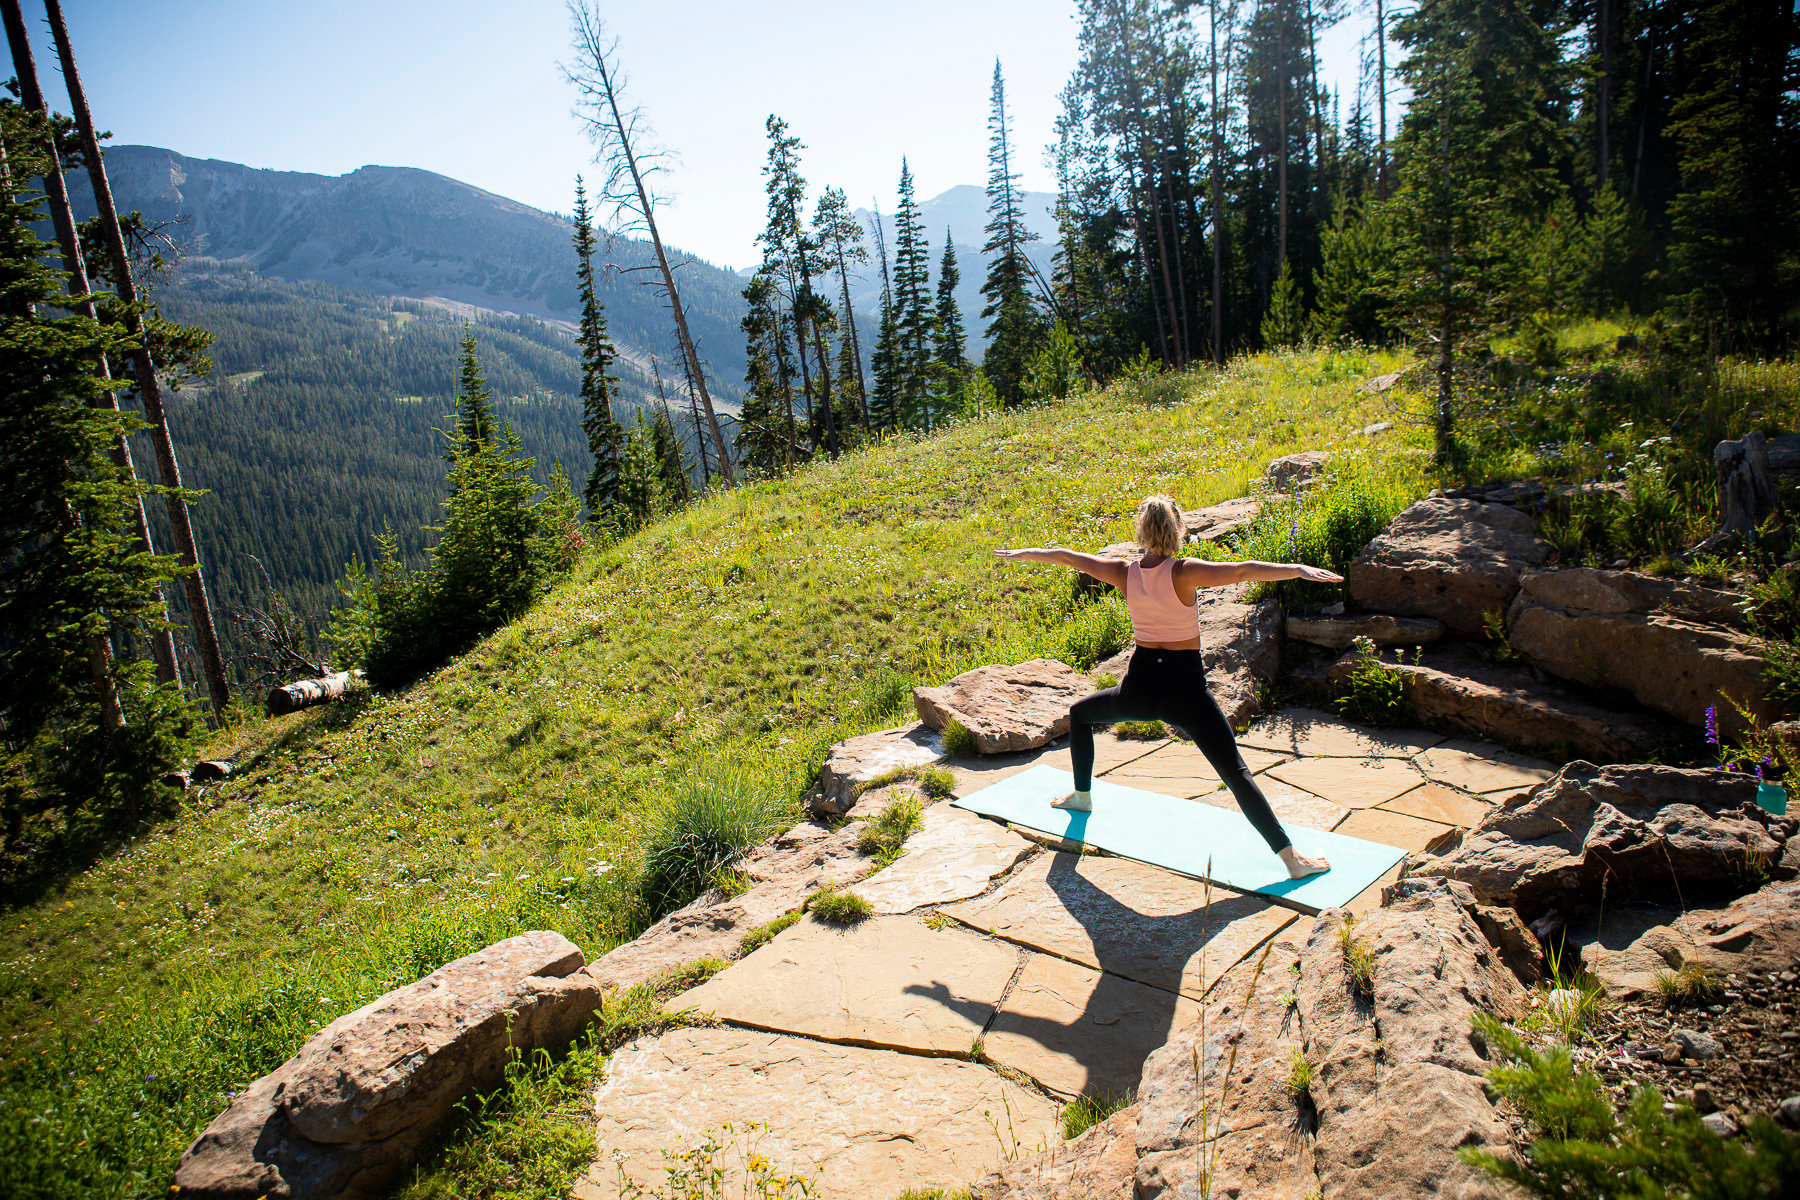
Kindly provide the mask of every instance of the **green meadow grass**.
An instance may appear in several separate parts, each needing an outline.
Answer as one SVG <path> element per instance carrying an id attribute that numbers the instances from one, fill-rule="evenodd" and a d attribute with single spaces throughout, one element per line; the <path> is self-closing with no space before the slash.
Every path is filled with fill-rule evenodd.
<path id="1" fill-rule="evenodd" d="M 1044 654 L 1082 657 L 1113 623 L 1058 570 L 998 563 L 996 547 L 1056 544 L 1088 549 L 1129 538 L 1138 500 L 1166 491 L 1191 508 L 1243 494 L 1273 456 L 1322 447 L 1421 491 L 1425 433 L 1388 397 L 1361 396 L 1355 383 L 1399 366 L 1398 355 L 1339 350 L 1260 355 L 1212 370 L 1131 382 L 1068 404 L 992 415 L 714 496 L 587 560 L 533 611 L 410 689 L 264 721 L 215 735 L 204 754 L 237 758 L 233 779 L 192 793 L 179 813 L 9 903 L 0 915 L 0 1149 L 13 1197 L 160 1197 L 181 1151 L 243 1085 L 279 1064 L 325 1022 L 464 953 L 525 929 L 558 929 L 594 957 L 638 932 L 655 914 L 641 899 L 639 849 L 671 802 L 720 770 L 754 779 L 778 810 L 800 799 L 833 741 L 910 719 L 907 686 L 938 683 L 971 666 Z M 460 1149 L 417 1186 L 432 1194 L 503 1195 Z M 508 1127 L 530 1126 L 531 1095 L 567 1097 L 554 1063 L 514 1087 Z M 1356 432 L 1384 418 L 1401 422 L 1377 441 Z"/>

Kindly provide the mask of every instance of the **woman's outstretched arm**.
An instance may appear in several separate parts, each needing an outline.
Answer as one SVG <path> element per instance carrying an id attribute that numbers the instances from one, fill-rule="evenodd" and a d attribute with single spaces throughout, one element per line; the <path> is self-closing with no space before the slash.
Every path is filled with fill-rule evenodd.
<path id="1" fill-rule="evenodd" d="M 1307 564 L 1273 563 L 1254 560 L 1235 562 L 1217 562 L 1195 559 L 1182 559 L 1176 564 L 1182 582 L 1198 587 L 1218 586 L 1249 581 L 1279 581 L 1299 579 L 1323 583 L 1342 583 L 1343 577 L 1326 569 Z"/>
<path id="2" fill-rule="evenodd" d="M 996 556 L 1004 560 L 1021 560 L 1068 567 L 1081 571 L 1104 583 L 1124 590 L 1128 563 L 1118 559 L 1107 558 L 1059 548 L 996 549 Z"/>

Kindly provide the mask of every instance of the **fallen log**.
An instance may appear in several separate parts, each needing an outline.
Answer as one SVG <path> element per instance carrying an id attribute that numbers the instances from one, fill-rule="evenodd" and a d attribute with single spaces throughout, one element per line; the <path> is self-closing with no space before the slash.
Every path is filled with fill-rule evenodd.
<path id="1" fill-rule="evenodd" d="M 283 715 L 315 704 L 338 699 L 362 686 L 363 673 L 359 670 L 336 673 L 319 678 L 294 682 L 271 691 L 266 702 L 270 715 Z"/>

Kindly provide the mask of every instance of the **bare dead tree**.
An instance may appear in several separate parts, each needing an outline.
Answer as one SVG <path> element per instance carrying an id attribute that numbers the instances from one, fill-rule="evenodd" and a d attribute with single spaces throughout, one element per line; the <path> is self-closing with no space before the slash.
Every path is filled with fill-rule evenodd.
<path id="1" fill-rule="evenodd" d="M 116 292 L 126 315 L 127 329 L 134 345 L 135 383 L 142 399 L 163 486 L 168 489 L 167 500 L 177 551 L 187 571 L 185 582 L 193 631 L 205 671 L 215 717 L 222 717 L 230 698 L 223 657 L 218 641 L 177 462 L 127 248 L 108 181 L 93 120 L 85 96 L 59 0 L 46 0 L 47 13 L 81 141 L 100 222 L 100 229 L 112 261 Z"/>
<path id="2" fill-rule="evenodd" d="M 230 621 L 239 635 L 239 645 L 248 649 L 234 657 L 233 664 L 253 672 L 250 676 L 257 688 L 330 674 L 330 665 L 318 652 L 312 634 L 284 597 L 277 592 L 263 563 L 253 555 L 246 555 L 256 566 L 262 577 L 264 604 L 233 611 Z"/>
<path id="3" fill-rule="evenodd" d="M 650 189 L 646 178 L 660 169 L 665 153 L 651 148 L 651 139 L 641 110 L 624 104 L 623 94 L 626 84 L 619 65 L 617 40 L 608 37 L 596 0 L 568 0 L 575 60 L 563 66 L 564 77 L 577 88 L 580 100 L 575 112 L 596 147 L 596 163 L 605 169 L 604 183 L 597 193 L 597 205 L 612 208 L 609 233 L 636 232 L 649 236 L 687 367 L 694 380 L 717 451 L 720 474 L 728 486 L 735 483 L 727 447 L 706 382 L 701 360 L 688 326 L 675 279 L 654 216 L 659 199 Z"/>

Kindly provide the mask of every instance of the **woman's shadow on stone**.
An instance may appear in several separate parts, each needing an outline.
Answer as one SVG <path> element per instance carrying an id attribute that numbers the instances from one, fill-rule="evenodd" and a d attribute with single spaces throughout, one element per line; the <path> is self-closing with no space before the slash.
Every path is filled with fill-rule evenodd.
<path id="1" fill-rule="evenodd" d="M 1068 997 L 1059 1005 L 1015 988 L 1005 1010 L 988 1019 L 988 1005 L 953 997 L 942 983 L 908 986 L 908 992 L 930 997 L 975 1021 L 989 1020 L 987 1033 L 1016 1035 L 1041 1046 L 1059 1076 L 1069 1081 L 1083 1075 L 1081 1086 L 1057 1088 L 1077 1094 L 1119 1094 L 1137 1087 L 1145 1058 L 1173 1034 L 1179 1007 L 1196 1016 L 1196 1002 L 1179 994 L 1185 980 L 1192 994 L 1211 984 L 1231 963 L 1201 959 L 1201 977 L 1196 979 L 1188 964 L 1231 923 L 1270 907 L 1263 898 L 1215 889 L 1207 904 L 1200 881 L 1192 881 L 1196 893 L 1202 896 L 1193 907 L 1172 913 L 1147 913 L 1109 892 L 1081 872 L 1082 864 L 1104 861 L 1075 853 L 1055 852 L 1045 882 L 1088 941 L 1099 975 L 1076 971 L 1092 986 L 1086 997 Z M 1066 1009 L 1072 1002 L 1081 1010 L 1070 1020 L 1036 1012 L 1040 1008 Z M 1050 945 L 1034 945 L 1027 934 L 1011 938 L 1054 958 L 1060 953 Z"/>

